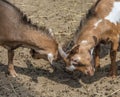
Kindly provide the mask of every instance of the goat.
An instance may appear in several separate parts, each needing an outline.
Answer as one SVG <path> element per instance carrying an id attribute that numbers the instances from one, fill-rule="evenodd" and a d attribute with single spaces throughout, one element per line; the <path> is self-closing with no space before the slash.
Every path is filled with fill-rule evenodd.
<path id="1" fill-rule="evenodd" d="M 79 27 L 77 31 L 78 32 L 77 37 L 75 35 L 74 45 L 68 54 L 62 55 L 66 63 L 66 69 L 70 71 L 78 70 L 86 74 L 91 76 L 94 75 L 95 69 L 96 68 L 97 68 L 100 66 L 99 61 L 99 54 L 100 46 L 99 48 L 100 43 L 104 41 L 106 43 L 111 43 L 110 57 L 111 59 L 110 75 L 114 77 L 117 75 L 116 55 L 119 44 L 120 30 L 120 1 L 116 0 L 97 0 L 97 1 L 92 7 L 82 22 L 81 22 Z M 95 53 L 94 55 L 92 54 Z"/>
<path id="2" fill-rule="evenodd" d="M 15 71 L 13 63 L 14 51 L 17 48 L 21 46 L 24 47 L 31 48 L 31 51 L 33 51 L 33 50 L 37 52 L 42 56 L 40 57 L 46 59 L 52 64 L 53 60 L 56 60 L 58 56 L 59 52 L 58 53 L 58 48 L 59 44 L 58 44 L 53 36 L 50 32 L 46 27 L 38 27 L 35 25 L 33 25 L 29 19 L 27 19 L 26 15 L 25 15 L 16 7 L 9 2 L 5 0 L 0 0 L 0 45 L 4 47 L 8 50 L 8 72 L 14 77 L 18 76 L 17 75 L 16 71 Z M 31 53 L 31 55 L 35 55 L 32 52 Z"/>

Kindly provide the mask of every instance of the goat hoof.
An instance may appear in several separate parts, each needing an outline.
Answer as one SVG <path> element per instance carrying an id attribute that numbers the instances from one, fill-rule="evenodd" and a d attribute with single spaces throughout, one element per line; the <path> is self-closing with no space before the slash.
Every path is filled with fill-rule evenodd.
<path id="1" fill-rule="evenodd" d="M 109 77 L 116 78 L 117 77 L 117 73 L 111 71 L 108 75 Z"/>
<path id="2" fill-rule="evenodd" d="M 112 75 L 112 77 L 113 79 L 117 77 L 116 75 Z"/>
<path id="3" fill-rule="evenodd" d="M 17 77 L 18 75 L 15 70 L 11 70 L 10 72 L 9 70 L 9 75 L 11 75 L 13 77 Z"/>

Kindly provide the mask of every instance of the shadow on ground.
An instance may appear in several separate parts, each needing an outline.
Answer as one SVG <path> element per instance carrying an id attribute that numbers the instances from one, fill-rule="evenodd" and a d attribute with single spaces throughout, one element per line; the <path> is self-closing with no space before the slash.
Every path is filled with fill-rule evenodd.
<path id="1" fill-rule="evenodd" d="M 72 73 L 68 73 L 66 72 L 62 69 L 59 70 L 59 69 L 56 71 L 51 72 L 48 70 L 47 70 L 40 68 L 34 68 L 33 64 L 31 64 L 31 63 L 28 59 L 26 62 L 28 68 L 24 68 L 16 66 L 15 65 L 15 69 L 19 75 L 19 73 L 25 75 L 26 75 L 30 77 L 31 77 L 32 81 L 33 81 L 37 83 L 38 82 L 37 78 L 43 76 L 49 79 L 58 83 L 65 84 L 71 87 L 76 88 L 80 88 L 82 86 L 79 80 L 81 79 L 84 83 L 88 84 L 92 84 L 92 83 L 97 81 L 104 77 L 107 77 L 107 75 L 109 71 L 109 66 L 111 65 L 108 65 L 104 67 L 97 70 L 97 72 L 95 72 L 95 75 L 91 77 L 89 76 L 83 75 L 82 73 L 78 72 Z M 0 71 L 3 72 L 7 72 L 7 65 L 5 65 L 1 63 L 0 64 Z M 120 62 L 119 60 L 117 63 L 118 65 Z M 120 66 L 119 65 L 118 70 L 120 70 Z"/>
<path id="2" fill-rule="evenodd" d="M 17 78 L 13 78 L 9 76 L 10 77 L 6 77 L 6 74 L 0 70 L 0 97 L 36 97 L 34 96 L 35 94 L 35 93 L 29 90 L 25 87 L 24 88 L 24 84 L 19 81 L 21 80 Z M 4 66 L 3 65 L 1 66 L 0 64 L 0 68 L 3 70 L 4 70 Z"/>

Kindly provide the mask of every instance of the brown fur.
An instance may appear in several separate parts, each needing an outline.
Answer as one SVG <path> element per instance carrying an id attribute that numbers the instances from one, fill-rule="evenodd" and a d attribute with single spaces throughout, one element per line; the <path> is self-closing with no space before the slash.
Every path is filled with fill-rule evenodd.
<path id="1" fill-rule="evenodd" d="M 73 64 L 75 66 L 76 70 L 79 70 L 83 72 L 84 73 L 92 75 L 94 74 L 94 66 L 97 68 L 99 65 L 99 43 L 102 41 L 104 41 L 108 43 L 111 43 L 111 50 L 110 54 L 111 58 L 111 64 L 110 75 L 115 76 L 117 73 L 117 68 L 115 60 L 116 60 L 116 53 L 118 48 L 119 42 L 119 37 L 118 37 L 120 33 L 120 24 L 115 25 L 107 20 L 103 19 L 111 12 L 113 6 L 113 2 L 116 0 L 98 0 L 96 4 L 89 10 L 89 16 L 84 19 L 84 23 L 82 20 L 80 27 L 79 25 L 79 29 L 77 30 L 78 34 L 77 35 L 78 37 L 75 36 L 75 44 L 68 55 L 68 56 L 65 60 L 67 64 L 67 67 L 70 66 L 71 62 L 77 63 L 75 64 Z M 101 19 L 102 19 L 102 23 L 101 21 L 98 26 L 95 28 L 94 24 Z M 90 53 L 93 48 L 96 56 L 91 55 Z M 79 61 L 75 59 L 79 56 L 81 58 Z M 86 43 L 82 43 L 85 39 L 88 42 Z M 76 66 L 76 64 L 83 64 L 81 65 L 83 66 L 78 65 Z M 93 56 L 95 60 L 94 62 L 93 58 Z"/>
<path id="2" fill-rule="evenodd" d="M 17 8 L 10 3 L 5 0 L 0 0 L 0 45 L 8 49 L 8 69 L 9 73 L 13 76 L 15 76 L 17 75 L 14 69 L 13 62 L 14 53 L 14 49 L 19 48 L 17 47 L 22 46 L 34 49 L 39 52 L 40 55 L 45 57 L 42 58 L 47 58 L 47 54 L 50 53 L 52 53 L 55 60 L 57 58 L 58 52 L 58 44 L 49 32 L 45 27 L 38 27 L 35 25 L 31 24 L 31 21 L 28 19 L 27 19 L 26 15 L 25 15 Z"/>

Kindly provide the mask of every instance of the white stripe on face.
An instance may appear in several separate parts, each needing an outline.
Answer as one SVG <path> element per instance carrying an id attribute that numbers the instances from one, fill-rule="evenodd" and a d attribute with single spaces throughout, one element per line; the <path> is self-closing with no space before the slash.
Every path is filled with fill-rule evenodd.
<path id="1" fill-rule="evenodd" d="M 88 41 L 86 40 L 82 40 L 81 43 L 84 44 L 88 43 Z"/>
<path id="2" fill-rule="evenodd" d="M 71 65 L 76 64 L 77 64 L 77 62 L 71 61 Z"/>
<path id="3" fill-rule="evenodd" d="M 73 65 L 71 65 L 65 68 L 70 71 L 73 71 L 77 68 Z"/>
<path id="4" fill-rule="evenodd" d="M 81 58 L 77 53 L 75 56 L 74 54 L 74 56 L 71 60 L 70 64 L 72 65 L 77 64 L 80 62 Z"/>
<path id="5" fill-rule="evenodd" d="M 119 2 L 114 2 L 113 7 L 111 11 L 108 16 L 105 17 L 106 20 L 110 21 L 110 22 L 115 24 L 116 25 L 118 23 L 120 23 L 120 2 L 118 1 Z"/>
<path id="6" fill-rule="evenodd" d="M 92 55 L 93 55 L 94 49 L 93 47 L 90 52 L 91 54 Z"/>

